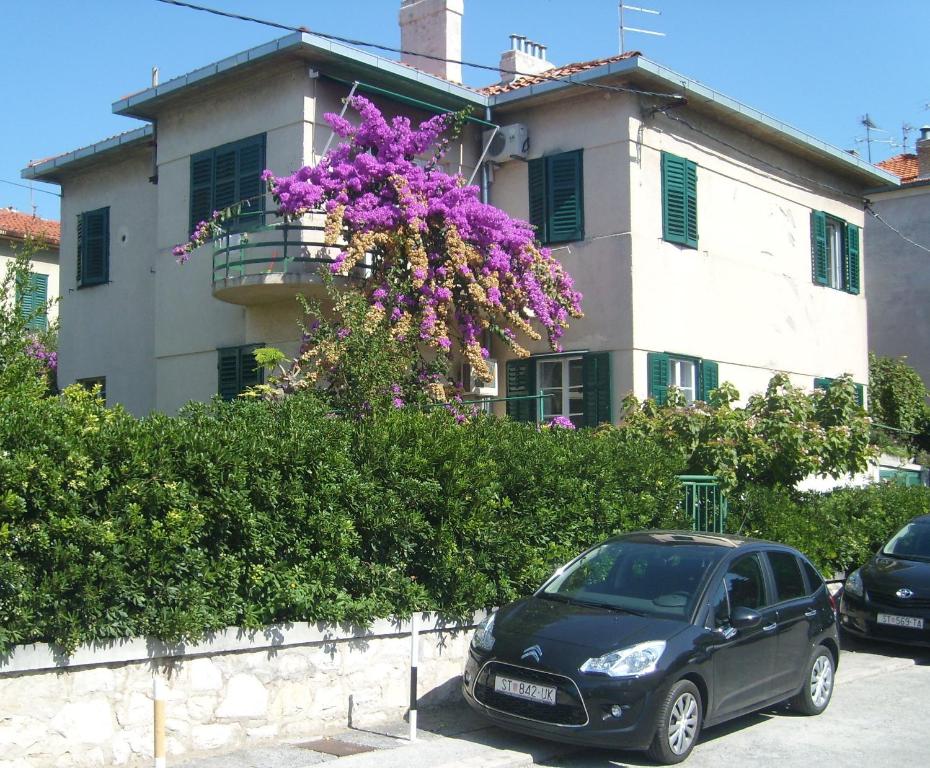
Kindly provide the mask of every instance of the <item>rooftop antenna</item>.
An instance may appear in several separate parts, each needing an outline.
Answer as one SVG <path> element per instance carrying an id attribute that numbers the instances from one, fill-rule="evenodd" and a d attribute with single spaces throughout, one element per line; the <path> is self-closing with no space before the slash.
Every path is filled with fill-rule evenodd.
<path id="1" fill-rule="evenodd" d="M 902 149 L 905 154 L 908 152 L 909 134 L 916 128 L 908 122 L 904 122 L 901 127 L 902 133 Z"/>
<path id="2" fill-rule="evenodd" d="M 624 22 L 624 10 L 659 16 L 662 11 L 631 5 L 625 5 L 622 1 L 618 3 L 619 37 L 619 51 L 622 55 L 625 51 L 625 32 L 632 32 L 656 36 L 666 36 L 664 32 L 660 32 L 634 27 L 626 26 Z"/>
<path id="3" fill-rule="evenodd" d="M 886 143 L 893 147 L 896 145 L 893 139 L 878 139 L 872 137 L 872 132 L 877 131 L 881 133 L 886 133 L 888 132 L 880 128 L 873 122 L 868 112 L 859 120 L 860 124 L 864 126 L 866 130 L 866 136 L 863 138 L 856 138 L 857 143 L 865 142 L 867 145 L 867 157 L 869 162 L 872 163 L 871 148 L 873 143 Z"/>

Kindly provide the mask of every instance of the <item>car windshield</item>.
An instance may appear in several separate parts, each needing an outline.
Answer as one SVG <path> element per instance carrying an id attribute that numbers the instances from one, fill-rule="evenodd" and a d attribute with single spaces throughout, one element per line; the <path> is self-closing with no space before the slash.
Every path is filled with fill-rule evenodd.
<path id="1" fill-rule="evenodd" d="M 930 561 L 930 523 L 922 522 L 911 522 L 904 526 L 888 543 L 883 550 L 883 554 L 904 559 Z"/>
<path id="2" fill-rule="evenodd" d="M 671 544 L 652 544 L 620 540 L 607 542 L 591 550 L 562 570 L 538 593 L 539 597 L 645 615 L 672 618 L 683 618 L 689 616 L 711 570 L 726 551 L 723 547 L 679 543 Z"/>

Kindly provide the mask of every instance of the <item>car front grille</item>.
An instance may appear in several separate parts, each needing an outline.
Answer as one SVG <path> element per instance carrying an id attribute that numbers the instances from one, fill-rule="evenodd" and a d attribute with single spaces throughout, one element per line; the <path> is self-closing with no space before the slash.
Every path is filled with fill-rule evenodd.
<path id="1" fill-rule="evenodd" d="M 930 610 L 930 598 L 916 596 L 904 599 L 897 597 L 895 593 L 880 591 L 869 589 L 868 594 L 871 602 L 898 609 L 923 610 Z"/>
<path id="2" fill-rule="evenodd" d="M 582 726 L 588 723 L 588 714 L 578 688 L 570 678 L 524 667 L 489 661 L 481 670 L 475 680 L 473 695 L 478 702 L 491 709 L 521 718 L 562 726 Z M 498 675 L 523 681 L 556 688 L 556 703 L 552 705 L 526 700 L 495 691 L 494 678 Z"/>

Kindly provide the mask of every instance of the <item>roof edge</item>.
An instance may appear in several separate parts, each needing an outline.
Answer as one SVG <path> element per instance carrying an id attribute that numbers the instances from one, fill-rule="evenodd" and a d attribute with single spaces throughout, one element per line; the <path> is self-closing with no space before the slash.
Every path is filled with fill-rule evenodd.
<path id="1" fill-rule="evenodd" d="M 202 82 L 243 65 L 286 51 L 298 51 L 305 48 L 318 50 L 426 86 L 482 107 L 487 105 L 487 97 L 473 90 L 397 62 L 311 33 L 296 32 L 247 50 L 174 78 L 164 83 L 125 97 L 112 103 L 112 111 L 117 114 L 148 119 L 147 115 L 140 113 L 139 108 L 158 98 Z"/>
<path id="2" fill-rule="evenodd" d="M 46 160 L 39 161 L 24 168 L 20 173 L 21 178 L 57 183 L 58 170 L 77 161 L 94 157 L 122 148 L 138 144 L 153 137 L 154 130 L 152 125 L 145 125 L 101 141 Z"/>
<path id="3" fill-rule="evenodd" d="M 667 85 L 669 97 L 695 95 L 706 101 L 714 103 L 729 112 L 764 126 L 783 135 L 795 143 L 800 144 L 847 166 L 850 172 L 867 176 L 874 184 L 896 186 L 900 183 L 897 176 L 850 154 L 816 137 L 727 96 L 694 80 L 641 56 L 636 56 L 570 75 L 565 78 L 532 85 L 502 94 L 489 97 L 489 106 L 493 108 L 564 88 L 575 83 L 596 80 L 612 75 L 641 73 L 658 79 Z"/>

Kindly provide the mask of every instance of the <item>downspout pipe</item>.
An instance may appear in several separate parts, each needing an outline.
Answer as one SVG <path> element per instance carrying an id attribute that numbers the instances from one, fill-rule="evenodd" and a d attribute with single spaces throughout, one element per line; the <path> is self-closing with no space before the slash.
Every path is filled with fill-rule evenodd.
<path id="1" fill-rule="evenodd" d="M 481 183 L 480 181 L 481 198 L 482 202 L 486 204 L 489 203 L 489 191 L 490 181 L 487 162 L 485 161 L 481 167 Z M 485 111 L 485 119 L 488 123 L 492 123 L 492 114 L 490 106 L 486 106 Z"/>

